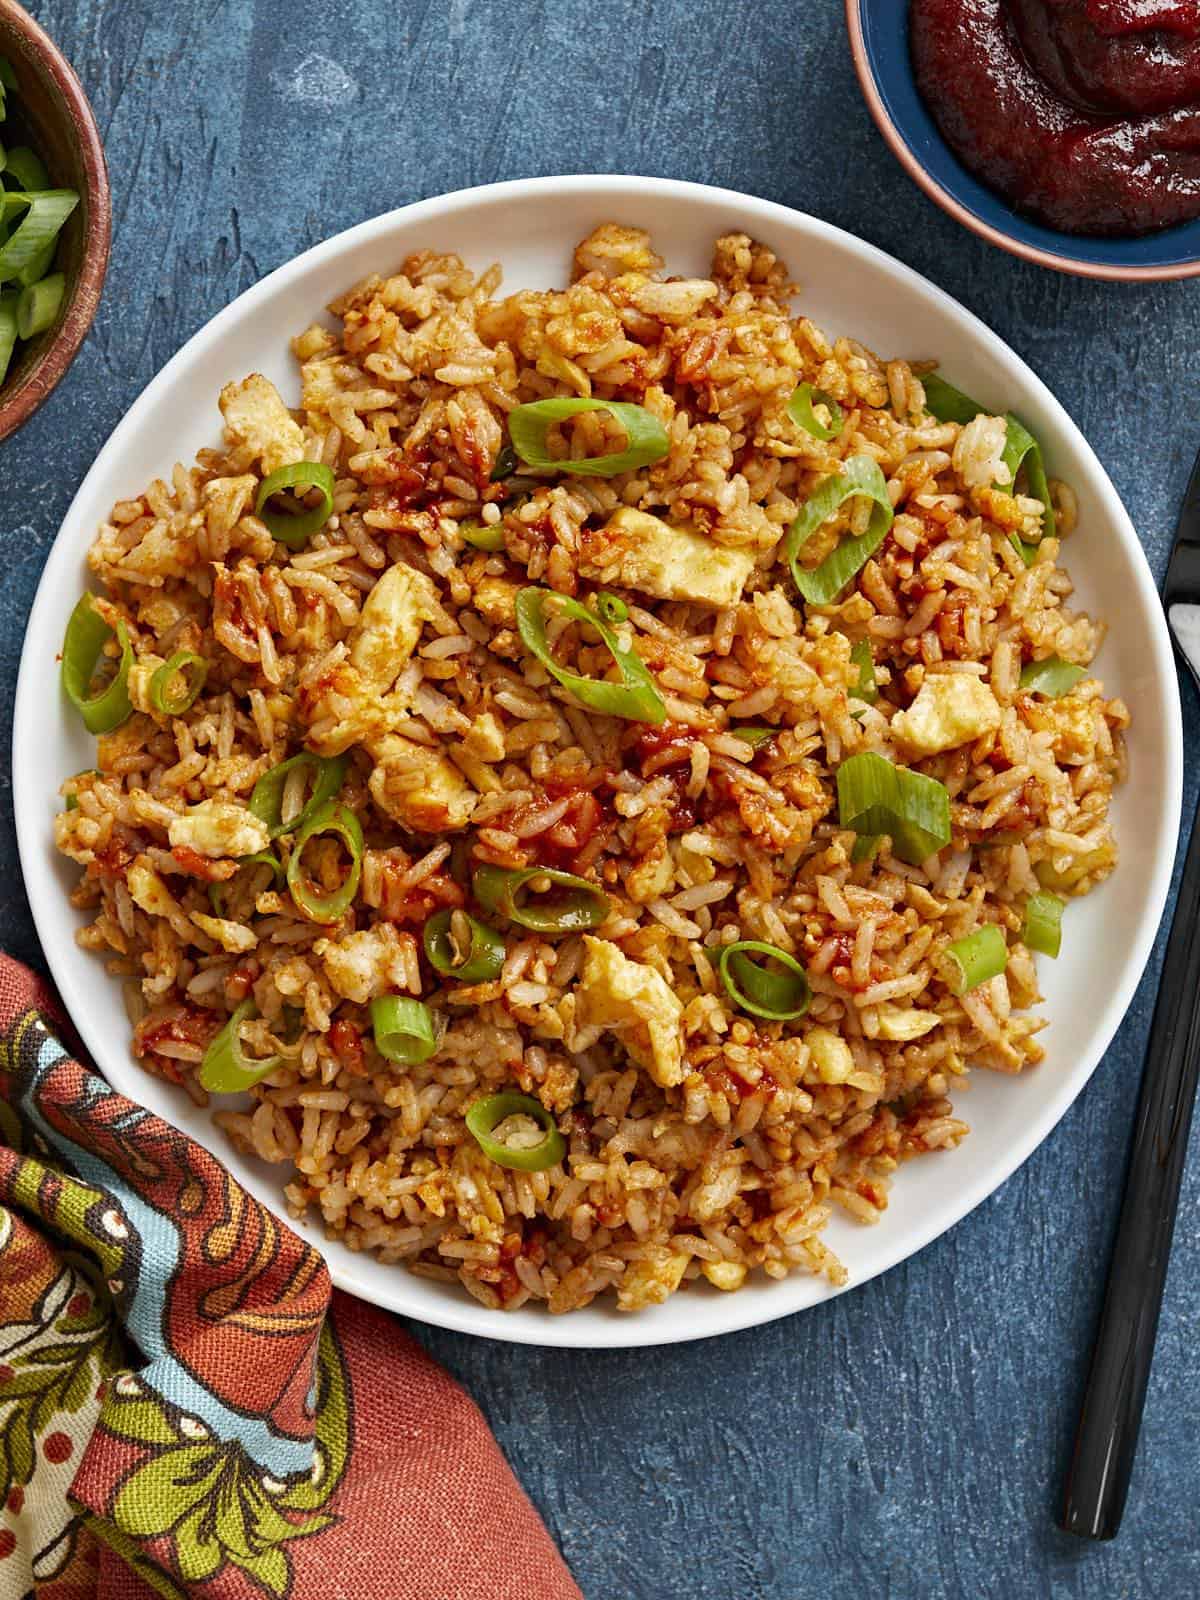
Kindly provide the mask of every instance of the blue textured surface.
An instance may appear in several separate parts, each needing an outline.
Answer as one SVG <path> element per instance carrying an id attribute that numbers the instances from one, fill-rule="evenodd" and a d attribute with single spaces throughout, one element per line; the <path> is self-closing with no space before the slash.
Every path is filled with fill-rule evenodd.
<path id="1" fill-rule="evenodd" d="M 0 446 L 5 510 L 0 538 L 0 659 L 6 724 L 27 607 L 59 519 L 88 464 L 133 397 L 178 345 L 239 291 L 308 244 L 390 206 L 471 183 L 567 170 L 660 173 L 741 188 L 811 211 L 866 237 L 929 275 L 982 316 L 1048 380 L 1087 433 L 1132 511 L 1158 574 L 1199 431 L 1200 375 L 1194 357 L 1200 285 L 1111 286 L 1056 276 L 1014 261 L 963 232 L 907 183 L 871 125 L 853 79 L 839 1 L 611 0 L 599 7 L 572 0 L 391 0 L 40 0 L 33 9 L 81 71 L 106 138 L 115 196 L 115 248 L 103 309 L 71 375 L 22 433 Z M 581 1355 L 485 1343 L 428 1329 L 415 1332 L 476 1396 L 591 1600 L 808 1600 L 824 1594 L 891 1600 L 1183 1600 L 1200 1593 L 1199 1195 L 1191 1164 L 1132 1497 L 1119 1541 L 1093 1549 L 1056 1532 L 1052 1521 L 1118 1190 L 1158 961 L 1107 1059 L 1056 1133 L 988 1203 L 917 1259 L 827 1306 L 749 1333 L 670 1350 Z M 0 936 L 7 948 L 42 966 L 17 871 L 7 768 L 0 803 Z M 1200 728 L 1188 693 L 1189 807 L 1194 803 Z M 173 460 L 170 416 L 161 417 L 163 461 Z"/>
<path id="2" fill-rule="evenodd" d="M 907 6 L 896 0 L 858 0 L 866 49 L 873 76 L 892 123 L 914 156 L 939 187 L 976 217 L 1007 236 L 1060 258 L 1108 267 L 1163 267 L 1195 262 L 1200 256 L 1200 219 L 1142 237 L 1110 239 L 1082 237 L 1065 233 L 1015 213 L 1000 196 L 972 175 L 946 143 L 915 84 L 907 46 Z"/>

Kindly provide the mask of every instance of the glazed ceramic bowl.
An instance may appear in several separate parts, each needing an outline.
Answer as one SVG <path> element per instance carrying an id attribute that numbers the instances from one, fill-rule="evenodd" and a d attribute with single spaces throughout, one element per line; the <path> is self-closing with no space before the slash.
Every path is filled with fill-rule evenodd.
<path id="1" fill-rule="evenodd" d="M 1130 777 L 1112 807 L 1122 865 L 1100 889 L 1073 907 L 1060 959 L 1038 964 L 1046 1001 L 1045 1062 L 1016 1078 L 980 1070 L 957 1102 L 973 1131 L 960 1147 L 905 1165 L 877 1227 L 836 1217 L 825 1236 L 857 1284 L 914 1253 L 991 1193 L 1050 1132 L 1095 1069 L 1124 1014 L 1148 956 L 1165 901 L 1178 832 L 1182 765 L 1179 696 L 1163 611 L 1136 533 L 1096 455 L 1044 384 L 993 332 L 933 284 L 868 244 L 808 215 L 732 192 L 655 178 L 573 176 L 514 182 L 428 200 L 368 221 L 304 253 L 243 294 L 192 338 L 135 402 L 97 458 L 61 526 L 31 612 L 21 663 L 14 718 L 13 794 L 24 878 L 43 950 L 70 1016 L 109 1082 L 209 1147 L 263 1203 L 284 1215 L 284 1173 L 240 1154 L 182 1089 L 144 1072 L 133 1059 L 119 981 L 74 940 L 82 918 L 67 899 L 79 870 L 53 849 L 53 826 L 63 779 L 95 764 L 94 743 L 59 689 L 56 658 L 72 606 L 88 582 L 86 550 L 112 505 L 222 437 L 216 398 L 223 384 L 257 370 L 269 377 L 292 404 L 299 399 L 299 374 L 288 341 L 342 291 L 372 273 L 390 274 L 414 250 L 455 251 L 477 272 L 499 260 L 506 292 L 566 284 L 575 244 L 603 220 L 648 228 L 671 273 L 704 275 L 718 235 L 747 231 L 804 274 L 802 309 L 827 331 L 852 334 L 880 352 L 940 357 L 948 376 L 994 411 L 1015 410 L 1044 446 L 1048 469 L 1072 484 L 1078 499 L 1082 551 L 1070 562 L 1079 604 L 1112 622 L 1096 668 L 1109 693 L 1122 695 L 1135 712 L 1128 739 Z M 557 1318 L 533 1305 L 509 1314 L 481 1306 L 458 1285 L 432 1281 L 350 1251 L 311 1223 L 299 1225 L 326 1256 L 335 1282 L 365 1299 L 423 1321 L 504 1340 L 580 1347 L 656 1345 L 731 1331 L 821 1303 L 834 1291 L 812 1276 L 757 1281 L 728 1296 L 701 1283 L 631 1317 L 602 1302 Z"/>
<path id="2" fill-rule="evenodd" d="M 907 173 L 943 210 L 984 239 L 1023 259 L 1075 275 L 1121 281 L 1179 279 L 1200 274 L 1200 220 L 1138 238 L 1116 239 L 1078 236 L 1058 231 L 1017 213 L 1003 198 L 970 173 L 943 138 L 915 82 L 909 49 L 907 0 L 846 0 L 847 28 L 856 71 L 868 107 L 887 144 Z"/>
<path id="3" fill-rule="evenodd" d="M 107 172 L 101 140 L 90 104 L 71 66 L 45 32 L 14 0 L 0 0 L 0 52 L 12 65 L 19 87 L 8 95 L 8 115 L 3 127 L 3 142 L 8 146 L 27 142 L 45 162 L 55 186 L 77 190 L 81 200 L 60 234 L 58 265 L 66 277 L 67 289 L 55 323 L 32 341 L 19 343 L 0 392 L 0 439 L 25 423 L 63 377 L 84 340 L 98 306 L 109 257 L 111 209 Z"/>

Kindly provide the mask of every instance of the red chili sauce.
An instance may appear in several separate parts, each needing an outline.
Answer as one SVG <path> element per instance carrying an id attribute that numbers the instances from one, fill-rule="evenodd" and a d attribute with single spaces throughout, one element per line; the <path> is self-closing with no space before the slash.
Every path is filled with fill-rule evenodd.
<path id="1" fill-rule="evenodd" d="M 1137 236 L 1200 216 L 1200 0 L 911 0 L 910 41 L 917 83 L 944 136 L 966 165 L 1020 210 L 1066 233 Z"/>

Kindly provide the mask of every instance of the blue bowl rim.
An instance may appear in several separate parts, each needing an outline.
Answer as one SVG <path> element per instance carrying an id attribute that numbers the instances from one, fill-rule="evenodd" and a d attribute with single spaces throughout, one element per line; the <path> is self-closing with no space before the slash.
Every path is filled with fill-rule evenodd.
<path id="1" fill-rule="evenodd" d="M 888 110 L 875 76 L 874 65 L 866 44 L 862 18 L 864 0 L 845 0 L 846 24 L 856 73 L 866 104 L 889 149 L 916 184 L 949 215 L 983 239 L 1024 260 L 1065 273 L 1110 281 L 1160 281 L 1184 279 L 1200 275 L 1200 257 L 1158 264 L 1126 265 L 1082 258 L 1071 253 L 1071 235 L 1060 234 L 1065 246 L 1061 251 L 1047 250 L 992 224 L 967 207 L 923 165 Z M 1014 224 L 1020 220 L 1013 214 Z"/>

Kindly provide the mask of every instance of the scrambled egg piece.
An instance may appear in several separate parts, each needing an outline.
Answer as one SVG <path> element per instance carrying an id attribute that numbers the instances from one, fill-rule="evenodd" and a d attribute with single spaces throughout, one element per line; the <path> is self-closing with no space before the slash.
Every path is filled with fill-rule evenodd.
<path id="1" fill-rule="evenodd" d="M 690 1258 L 686 1252 L 666 1252 L 662 1259 L 640 1260 L 630 1264 L 617 1286 L 618 1305 L 621 1310 L 637 1310 L 650 1305 L 661 1304 L 679 1287 Z"/>
<path id="2" fill-rule="evenodd" d="M 258 942 L 257 936 L 251 929 L 231 920 L 192 911 L 190 920 L 201 931 L 213 939 L 228 953 L 243 953 L 255 947 Z"/>
<path id="3" fill-rule="evenodd" d="M 1021 703 L 1021 715 L 1029 727 L 1036 732 L 1050 732 L 1054 736 L 1051 747 L 1056 761 L 1070 765 L 1079 765 L 1093 757 L 1099 735 L 1099 726 L 1103 717 L 1103 703 L 1097 700 L 1086 700 L 1070 694 L 1057 699 L 1044 701 L 1030 696 Z"/>
<path id="4" fill-rule="evenodd" d="M 168 837 L 172 847 L 189 847 L 201 855 L 213 860 L 250 855 L 266 849 L 270 839 L 268 827 L 243 806 L 231 802 L 209 799 L 191 807 L 188 811 L 172 819 L 168 827 Z"/>
<path id="5" fill-rule="evenodd" d="M 748 1270 L 744 1264 L 726 1260 L 712 1262 L 702 1262 L 700 1270 L 703 1276 L 715 1287 L 725 1292 L 731 1292 L 741 1287 L 747 1276 Z"/>
<path id="6" fill-rule="evenodd" d="M 969 674 L 948 673 L 927 675 L 917 695 L 907 710 L 896 715 L 891 722 L 892 735 L 918 754 L 929 755 L 960 746 L 998 728 L 1001 720 L 1001 709 L 990 688 L 979 679 Z"/>
<path id="7" fill-rule="evenodd" d="M 375 928 L 352 933 L 338 941 L 322 940 L 316 943 L 313 950 L 322 959 L 326 976 L 333 990 L 345 999 L 361 1005 L 382 994 L 406 987 L 407 977 L 396 930 L 390 923 L 384 923 Z"/>
<path id="8" fill-rule="evenodd" d="M 585 935 L 585 961 L 578 993 L 584 1020 L 622 1032 L 628 1053 L 662 1087 L 678 1085 L 685 1076 L 681 1032 L 682 1003 L 659 973 L 650 966 L 628 959 L 615 943 Z"/>
<path id="9" fill-rule="evenodd" d="M 805 1036 L 820 1081 L 827 1084 L 841 1084 L 846 1082 L 855 1070 L 855 1063 L 851 1049 L 844 1039 L 830 1030 L 822 1027 L 813 1027 Z"/>
<path id="10" fill-rule="evenodd" d="M 886 1008 L 880 1011 L 878 1018 L 878 1037 L 885 1040 L 907 1042 L 923 1036 L 937 1026 L 941 1020 L 936 1013 L 914 1008 Z"/>
<path id="11" fill-rule="evenodd" d="M 629 508 L 622 508 L 601 529 L 584 529 L 580 534 L 578 570 L 586 578 L 631 588 L 660 599 L 692 601 L 721 607 L 737 604 L 754 566 L 753 552 L 724 548 L 690 528 L 671 526 L 657 517 Z"/>
<path id="12" fill-rule="evenodd" d="M 507 578 L 491 576 L 484 576 L 477 585 L 473 597 L 476 609 L 490 622 L 497 626 L 515 626 L 515 601 L 521 585 Z"/>
<path id="13" fill-rule="evenodd" d="M 335 668 L 312 702 L 307 743 L 324 757 L 340 754 L 351 745 L 384 734 L 402 722 L 409 706 L 408 694 L 391 690 L 416 648 L 425 622 L 435 615 L 439 606 L 436 588 L 428 575 L 399 563 L 384 573 L 370 591 L 350 639 L 348 663 Z M 352 709 L 346 713 L 340 705 L 335 713 L 326 702 L 330 694 L 352 702 Z"/>
<path id="14" fill-rule="evenodd" d="M 230 383 L 221 390 L 219 402 L 228 435 L 233 445 L 249 447 L 261 463 L 264 476 L 305 458 L 304 437 L 302 430 L 289 413 L 274 385 L 262 375 L 255 373 L 238 383 Z"/>
<path id="15" fill-rule="evenodd" d="M 138 856 L 131 864 L 127 873 L 126 884 L 131 898 L 138 907 L 150 915 L 169 918 L 180 909 L 162 879 L 152 868 L 144 856 Z"/>
<path id="16" fill-rule="evenodd" d="M 372 797 L 381 809 L 412 831 L 428 833 L 465 828 L 475 807 L 477 793 L 458 769 L 446 756 L 395 733 L 370 742 L 367 748 L 375 763 L 368 785 Z"/>

